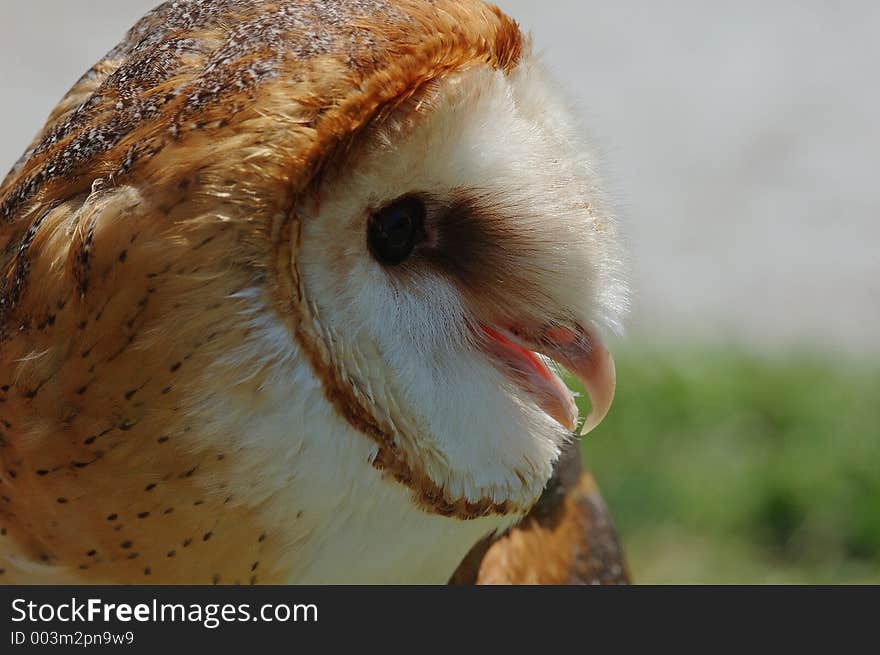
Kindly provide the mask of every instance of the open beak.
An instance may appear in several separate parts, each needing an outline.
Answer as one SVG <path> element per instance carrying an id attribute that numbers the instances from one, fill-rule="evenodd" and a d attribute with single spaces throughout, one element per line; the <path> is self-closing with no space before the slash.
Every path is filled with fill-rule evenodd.
<path id="1" fill-rule="evenodd" d="M 579 380 L 590 397 L 591 410 L 580 431 L 581 435 L 587 434 L 600 424 L 609 411 L 614 397 L 616 376 L 613 358 L 594 331 L 578 326 L 572 329 L 562 327 L 534 330 L 519 327 L 507 329 L 479 325 L 485 336 L 485 349 L 521 387 L 533 395 L 538 405 L 549 415 L 571 431 L 577 429 L 578 411 L 573 394 L 554 371 L 548 367 L 541 355 L 554 361 L 568 370 Z"/>

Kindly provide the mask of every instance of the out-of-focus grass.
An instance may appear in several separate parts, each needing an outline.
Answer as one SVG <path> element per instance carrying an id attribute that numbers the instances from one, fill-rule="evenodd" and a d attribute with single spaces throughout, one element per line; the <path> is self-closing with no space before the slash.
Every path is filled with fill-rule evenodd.
<path id="1" fill-rule="evenodd" d="M 585 460 L 596 475 L 620 531 L 636 582 L 652 583 L 880 583 L 880 364 L 836 363 L 811 354 L 774 360 L 718 349 L 634 350 L 617 354 L 619 392 L 607 421 L 583 441 Z"/>

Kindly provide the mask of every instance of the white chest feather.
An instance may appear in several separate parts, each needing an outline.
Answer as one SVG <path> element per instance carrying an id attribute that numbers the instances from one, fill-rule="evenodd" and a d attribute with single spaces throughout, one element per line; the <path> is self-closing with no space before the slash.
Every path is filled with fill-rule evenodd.
<path id="1" fill-rule="evenodd" d="M 416 506 L 411 490 L 383 475 L 370 464 L 376 452 L 371 441 L 342 422 L 324 405 L 327 416 L 309 423 L 309 435 L 304 439 L 301 459 L 288 486 L 279 490 L 273 503 L 279 513 L 280 529 L 289 541 L 290 583 L 301 584 L 343 583 L 348 584 L 444 584 L 467 552 L 479 539 L 500 527 L 503 519 L 498 517 L 467 521 L 430 514 Z"/>
<path id="2" fill-rule="evenodd" d="M 493 516 L 467 521 L 428 513 L 417 506 L 411 490 L 376 470 L 371 463 L 377 451 L 373 442 L 340 418 L 326 400 L 320 384 L 285 336 L 285 352 L 267 354 L 269 376 L 260 386 L 257 401 L 242 403 L 239 397 L 216 394 L 196 407 L 203 425 L 210 422 L 214 435 L 223 435 L 237 455 L 232 485 L 246 491 L 243 497 L 282 544 L 282 557 L 274 566 L 291 584 L 445 584 L 469 549 L 484 536 L 509 525 L 518 517 Z M 241 352 L 218 364 L 254 371 L 253 350 L 247 363 Z"/>

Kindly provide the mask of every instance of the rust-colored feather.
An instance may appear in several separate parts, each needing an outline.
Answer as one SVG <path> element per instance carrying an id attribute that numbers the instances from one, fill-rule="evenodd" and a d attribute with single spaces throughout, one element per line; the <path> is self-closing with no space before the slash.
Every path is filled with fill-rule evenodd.
<path id="1" fill-rule="evenodd" d="M 208 428 L 181 420 L 186 398 L 211 396 L 211 388 L 195 388 L 195 375 L 248 336 L 233 294 L 247 287 L 263 287 L 296 333 L 299 319 L 290 240 L 293 202 L 315 182 L 326 163 L 393 107 L 444 73 L 487 62 L 505 71 L 516 65 L 523 44 L 517 26 L 495 9 L 476 1 L 356 0 L 350 2 L 217 0 L 197 3 L 167 3 L 154 10 L 76 84 L 51 115 L 43 131 L 0 187 L 0 556 L 16 565 L 0 567 L 5 582 L 271 582 L 284 579 L 284 572 L 258 562 L 276 560 L 279 544 L 261 523 L 254 502 L 226 485 L 234 459 L 207 439 L 179 438 Z M 408 463 L 387 452 L 379 460 L 403 481 L 421 479 Z M 259 376 L 242 389 L 258 389 Z"/>
<path id="2" fill-rule="evenodd" d="M 486 540 L 476 545 L 464 560 L 451 579 L 451 584 L 511 585 L 535 585 L 628 584 L 630 580 L 626 562 L 606 506 L 591 475 L 582 469 L 579 448 L 572 444 L 563 455 L 542 497 L 523 522 L 498 538 Z"/>

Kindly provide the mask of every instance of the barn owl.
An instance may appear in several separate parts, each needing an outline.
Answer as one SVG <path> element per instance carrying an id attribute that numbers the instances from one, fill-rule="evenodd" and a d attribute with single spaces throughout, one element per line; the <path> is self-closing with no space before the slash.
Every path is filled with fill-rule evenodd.
<path id="1" fill-rule="evenodd" d="M 124 40 L 75 84 L 0 188 L 0 566 L 6 583 L 445 583 L 474 545 L 497 539 L 529 513 L 543 493 L 578 423 L 577 409 L 553 362 L 579 377 L 593 400 L 586 431 L 601 421 L 613 398 L 615 368 L 599 333 L 618 330 L 628 297 L 618 227 L 606 204 L 593 161 L 564 98 L 547 78 L 516 22 L 479 0 L 195 0 L 164 3 L 135 25 Z"/>

